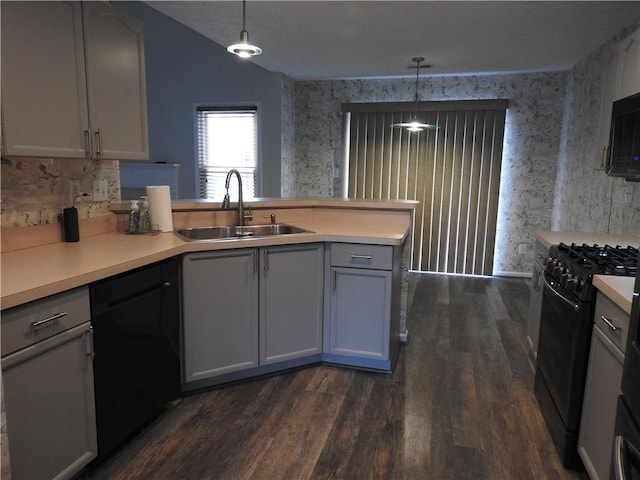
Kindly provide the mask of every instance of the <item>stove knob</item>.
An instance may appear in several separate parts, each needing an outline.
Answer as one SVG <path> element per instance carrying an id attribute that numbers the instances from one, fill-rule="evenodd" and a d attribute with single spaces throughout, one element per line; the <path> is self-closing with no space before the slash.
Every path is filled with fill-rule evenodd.
<path id="1" fill-rule="evenodd" d="M 566 283 L 566 288 L 569 290 L 573 291 L 577 290 L 579 281 L 577 277 L 574 277 L 576 276 L 572 274 L 568 276 Z"/>

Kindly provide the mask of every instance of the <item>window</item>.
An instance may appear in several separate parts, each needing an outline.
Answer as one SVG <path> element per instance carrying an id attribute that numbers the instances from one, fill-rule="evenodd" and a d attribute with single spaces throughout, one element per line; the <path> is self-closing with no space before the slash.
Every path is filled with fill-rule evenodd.
<path id="1" fill-rule="evenodd" d="M 257 107 L 252 106 L 228 107 L 222 107 L 200 106 L 196 110 L 197 130 L 198 184 L 198 197 L 221 202 L 226 192 L 224 186 L 227 173 L 230 169 L 237 169 L 242 177 L 244 199 L 249 200 L 255 198 L 258 172 L 257 163 Z M 238 196 L 237 182 L 235 180 L 230 183 L 229 191 L 232 201 L 237 200 Z"/>

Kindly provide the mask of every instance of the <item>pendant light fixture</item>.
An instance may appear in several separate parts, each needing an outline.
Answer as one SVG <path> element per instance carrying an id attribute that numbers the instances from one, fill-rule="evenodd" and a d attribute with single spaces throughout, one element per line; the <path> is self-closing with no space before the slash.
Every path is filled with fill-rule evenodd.
<path id="1" fill-rule="evenodd" d="M 420 63 L 424 61 L 425 57 L 415 57 L 411 60 L 416 63 L 416 70 L 415 93 L 414 99 L 415 105 L 412 120 L 409 122 L 393 123 L 392 128 L 404 128 L 411 132 L 419 132 L 425 129 L 434 129 L 438 128 L 436 125 L 424 123 L 418 120 L 417 116 L 418 108 L 418 104 L 420 100 L 419 91 L 419 83 Z"/>
<path id="2" fill-rule="evenodd" d="M 249 44 L 248 37 L 248 33 L 245 27 L 246 17 L 246 0 L 243 0 L 243 18 L 242 29 L 240 33 L 240 42 L 236 44 L 230 45 L 227 49 L 227 51 L 238 56 L 242 58 L 249 58 L 253 56 L 259 55 L 262 53 L 262 49 L 260 47 Z"/>

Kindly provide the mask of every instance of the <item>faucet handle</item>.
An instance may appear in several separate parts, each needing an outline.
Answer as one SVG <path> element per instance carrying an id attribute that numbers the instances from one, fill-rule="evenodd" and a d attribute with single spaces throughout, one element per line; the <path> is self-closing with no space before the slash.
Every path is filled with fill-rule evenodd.
<path id="1" fill-rule="evenodd" d="M 251 206 L 247 206 L 245 210 L 244 216 L 244 220 L 247 221 L 251 221 L 253 220 L 252 209 L 251 211 Z"/>
<path id="2" fill-rule="evenodd" d="M 275 225 L 276 223 L 276 215 L 275 213 L 271 213 L 269 216 L 265 215 L 261 218 L 270 218 L 270 223 L 271 225 Z"/>
<path id="3" fill-rule="evenodd" d="M 221 204 L 221 208 L 226 209 L 230 207 L 230 199 L 228 191 L 228 189 Z"/>

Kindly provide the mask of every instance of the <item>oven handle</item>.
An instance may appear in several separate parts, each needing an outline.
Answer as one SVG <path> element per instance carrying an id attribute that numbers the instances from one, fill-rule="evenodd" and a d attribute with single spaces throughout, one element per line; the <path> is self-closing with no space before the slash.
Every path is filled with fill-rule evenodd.
<path id="1" fill-rule="evenodd" d="M 577 312 L 580 310 L 580 305 L 569 299 L 564 296 L 553 287 L 549 282 L 546 277 L 546 275 L 543 275 L 544 282 L 547 287 L 560 299 L 569 305 Z"/>
<path id="2" fill-rule="evenodd" d="M 640 452 L 622 436 L 618 435 L 614 440 L 613 464 L 614 470 L 615 480 L 631 480 L 632 476 L 631 471 L 631 467 L 637 468 L 640 463 Z"/>

